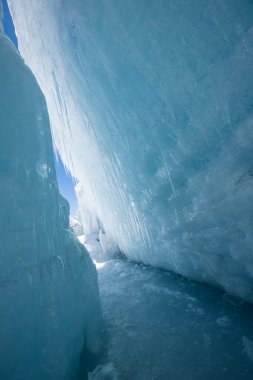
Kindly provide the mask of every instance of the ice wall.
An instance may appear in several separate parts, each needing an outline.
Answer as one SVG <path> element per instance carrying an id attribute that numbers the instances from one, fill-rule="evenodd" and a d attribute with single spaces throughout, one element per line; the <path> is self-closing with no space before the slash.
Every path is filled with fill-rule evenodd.
<path id="1" fill-rule="evenodd" d="M 187 276 L 215 284 L 240 297 L 253 301 L 253 214 L 252 210 L 253 158 L 252 100 L 253 76 L 253 5 L 251 0 L 195 1 L 175 0 L 129 1 L 107 0 L 84 1 L 78 0 L 9 0 L 18 36 L 21 53 L 33 71 L 46 96 L 52 127 L 54 141 L 64 161 L 81 184 L 83 191 L 83 203 L 90 212 L 98 217 L 108 235 L 131 258 L 173 270 Z"/>
<path id="2" fill-rule="evenodd" d="M 0 326 L 0 379 L 5 380 L 37 380 L 85 379 L 88 352 L 97 353 L 99 346 L 100 307 L 98 295 L 96 270 L 86 250 L 78 242 L 68 228 L 69 208 L 67 201 L 59 194 L 54 167 L 52 141 L 45 99 L 34 77 L 8 38 L 0 30 L 0 191 Z"/>

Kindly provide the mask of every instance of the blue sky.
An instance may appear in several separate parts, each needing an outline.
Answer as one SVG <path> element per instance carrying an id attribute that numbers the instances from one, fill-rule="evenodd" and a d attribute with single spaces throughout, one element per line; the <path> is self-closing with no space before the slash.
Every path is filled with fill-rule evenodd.
<path id="1" fill-rule="evenodd" d="M 3 23 L 5 33 L 6 33 L 16 46 L 17 47 L 18 47 L 17 38 L 15 32 L 15 31 L 12 20 L 6 0 L 3 0 L 3 10 L 4 14 Z"/>
<path id="2" fill-rule="evenodd" d="M 68 201 L 70 205 L 70 212 L 73 217 L 76 213 L 77 207 L 77 201 L 74 189 L 74 183 L 72 177 L 67 174 L 64 168 L 64 166 L 59 156 L 56 158 L 55 156 L 55 164 L 58 183 L 60 190 L 62 194 Z M 4 15 L 3 24 L 5 32 L 18 48 L 18 43 L 14 27 L 12 20 L 6 0 L 3 0 L 3 7 Z"/>
<path id="3" fill-rule="evenodd" d="M 58 157 L 55 157 L 55 165 L 57 178 L 59 187 L 62 194 L 68 201 L 70 205 L 70 210 L 71 216 L 75 216 L 77 209 L 77 201 L 74 189 L 74 182 L 70 174 L 66 173 L 64 166 L 58 154 Z"/>

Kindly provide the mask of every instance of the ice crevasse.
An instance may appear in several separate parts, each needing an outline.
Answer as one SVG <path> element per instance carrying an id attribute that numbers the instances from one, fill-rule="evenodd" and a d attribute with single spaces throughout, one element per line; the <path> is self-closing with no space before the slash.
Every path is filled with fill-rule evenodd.
<path id="1" fill-rule="evenodd" d="M 54 166 L 52 141 L 46 103 L 43 95 L 31 71 L 25 64 L 13 44 L 4 34 L 0 18 L 0 185 L 1 192 L 0 203 L 0 330 L 0 378 L 16 380 L 25 379 L 75 379 L 87 372 L 85 361 L 88 353 L 96 354 L 100 346 L 99 332 L 100 328 L 100 307 L 98 294 L 96 270 L 86 250 L 77 240 L 69 228 L 69 207 L 67 201 L 59 194 Z M 2 12 L 2 4 L 0 4 L 0 17 Z"/>
<path id="2" fill-rule="evenodd" d="M 37 80 L 45 95 L 48 107 L 54 142 L 65 163 L 79 182 L 80 203 L 99 220 L 108 237 L 130 258 L 174 271 L 192 278 L 214 284 L 239 297 L 253 302 L 253 191 L 253 92 L 253 3 L 248 0 L 179 1 L 165 0 L 138 1 L 98 0 L 93 1 L 67 0 L 8 0 L 14 21 L 21 53 Z"/>

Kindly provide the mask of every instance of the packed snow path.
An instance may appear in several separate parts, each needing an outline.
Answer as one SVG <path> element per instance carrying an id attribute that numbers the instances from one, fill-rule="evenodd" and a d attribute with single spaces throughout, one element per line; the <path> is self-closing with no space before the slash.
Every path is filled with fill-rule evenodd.
<path id="1" fill-rule="evenodd" d="M 227 380 L 253 379 L 253 309 L 252 305 L 241 302 L 214 288 L 186 280 L 179 276 L 164 271 L 118 259 L 101 262 L 98 244 L 96 249 L 93 244 L 87 245 L 97 262 L 101 300 L 104 316 L 107 341 L 107 348 L 103 363 L 113 363 L 121 380 Z"/>

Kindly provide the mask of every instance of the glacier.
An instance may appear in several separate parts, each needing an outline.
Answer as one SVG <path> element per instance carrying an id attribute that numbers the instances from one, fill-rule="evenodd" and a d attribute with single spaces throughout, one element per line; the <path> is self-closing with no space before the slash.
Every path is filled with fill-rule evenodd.
<path id="1" fill-rule="evenodd" d="M 69 227 L 69 207 L 67 202 L 59 193 L 54 166 L 53 148 L 49 120 L 45 99 L 35 78 L 10 40 L 3 34 L 2 17 L 2 2 L 0 2 L 0 180 L 1 195 L 0 200 L 0 255 L 1 259 L 0 278 L 0 376 L 1 380 L 49 380 L 87 378 L 90 357 L 97 354 L 100 349 L 101 306 L 99 300 L 96 269 L 83 245 L 80 244 Z"/>
<path id="2" fill-rule="evenodd" d="M 131 259 L 174 271 L 188 277 L 215 285 L 242 299 L 253 302 L 253 214 L 252 210 L 253 158 L 253 99 L 252 95 L 253 81 L 253 5 L 251 0 L 176 1 L 172 0 L 133 1 L 99 0 L 92 1 L 68 0 L 8 0 L 17 33 L 21 55 L 36 77 L 47 101 L 54 143 L 65 164 L 79 183 L 80 204 L 85 205 L 86 221 L 95 220 L 105 232 L 109 246 L 115 246 Z"/>

